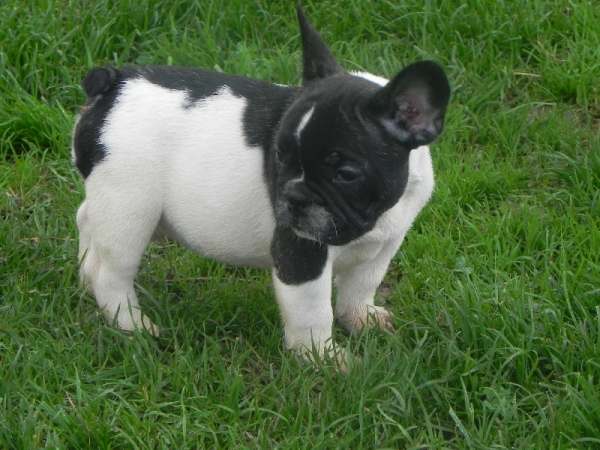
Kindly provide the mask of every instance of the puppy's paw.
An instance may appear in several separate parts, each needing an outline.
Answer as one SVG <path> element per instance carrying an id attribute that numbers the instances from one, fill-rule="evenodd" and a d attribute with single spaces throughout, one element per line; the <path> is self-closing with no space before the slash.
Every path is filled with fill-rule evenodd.
<path id="1" fill-rule="evenodd" d="M 144 314 L 134 312 L 133 314 L 123 313 L 119 313 L 118 316 L 113 319 L 107 316 L 107 319 L 117 326 L 121 330 L 129 332 L 138 331 L 145 331 L 155 337 L 159 337 L 160 333 L 159 327 L 150 320 L 149 317 Z"/>
<path id="2" fill-rule="evenodd" d="M 341 312 L 336 314 L 336 318 L 343 327 L 351 334 L 358 334 L 366 328 L 378 328 L 385 331 L 394 332 L 393 315 L 383 307 L 371 305 L 362 305 L 362 306 Z"/>
<path id="3" fill-rule="evenodd" d="M 149 319 L 146 315 L 142 314 L 140 322 L 141 322 L 141 326 L 140 327 L 138 323 L 138 328 L 146 331 L 151 335 L 155 337 L 159 337 L 160 333 L 160 328 Z"/>
<path id="4" fill-rule="evenodd" d="M 312 364 L 316 367 L 320 367 L 329 365 L 333 365 L 340 373 L 347 373 L 349 370 L 350 364 L 352 360 L 350 354 L 347 350 L 332 344 L 318 347 L 313 346 L 310 348 L 303 346 L 288 348 L 297 355 L 305 362 Z"/>

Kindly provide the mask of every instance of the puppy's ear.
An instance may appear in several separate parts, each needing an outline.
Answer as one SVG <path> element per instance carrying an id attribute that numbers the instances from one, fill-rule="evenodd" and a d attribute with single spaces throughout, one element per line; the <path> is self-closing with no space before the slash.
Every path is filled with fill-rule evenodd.
<path id="1" fill-rule="evenodd" d="M 385 128 L 389 134 L 411 148 L 415 148 L 432 142 L 442 131 L 445 113 L 450 96 L 450 88 L 448 80 L 442 68 L 436 63 L 429 61 L 422 61 L 409 65 L 404 69 L 385 86 L 375 93 L 368 103 L 367 108 L 371 116 Z"/>
<path id="2" fill-rule="evenodd" d="M 303 82 L 306 84 L 317 79 L 325 78 L 339 72 L 343 71 L 342 67 L 339 65 L 317 31 L 315 30 L 306 17 L 299 3 L 297 5 L 297 13 L 302 41 L 303 53 Z"/>

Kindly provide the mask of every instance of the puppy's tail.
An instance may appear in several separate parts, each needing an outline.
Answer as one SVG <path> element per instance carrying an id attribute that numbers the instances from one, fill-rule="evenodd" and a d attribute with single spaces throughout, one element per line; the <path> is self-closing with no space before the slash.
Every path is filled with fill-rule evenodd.
<path id="1" fill-rule="evenodd" d="M 119 71 L 112 67 L 98 67 L 90 70 L 82 82 L 82 86 L 88 98 L 92 98 L 110 91 L 117 83 L 119 78 Z"/>

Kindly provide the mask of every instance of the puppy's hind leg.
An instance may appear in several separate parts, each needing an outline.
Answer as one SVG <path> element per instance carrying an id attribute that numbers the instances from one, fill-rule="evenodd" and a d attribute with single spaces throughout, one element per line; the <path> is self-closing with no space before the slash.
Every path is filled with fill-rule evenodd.
<path id="1" fill-rule="evenodd" d="M 87 216 L 87 206 L 85 200 L 80 206 L 77 212 L 76 221 L 79 232 L 79 242 L 78 261 L 80 265 L 80 284 L 87 289 L 91 289 L 90 282 L 91 275 L 95 270 L 94 264 L 98 258 L 88 257 L 91 250 L 91 240 L 89 223 Z"/>
<path id="2" fill-rule="evenodd" d="M 108 320 L 115 323 L 120 329 L 131 331 L 137 329 L 144 329 L 154 335 L 158 335 L 158 327 L 152 323 L 148 317 L 142 314 L 134 287 L 134 279 L 137 273 L 142 255 L 156 227 L 161 214 L 161 205 L 157 203 L 156 196 L 141 189 L 115 191 L 93 181 L 94 173 L 86 181 L 86 199 L 78 212 L 77 219 L 80 235 L 81 279 L 89 285 L 99 306 Z"/>

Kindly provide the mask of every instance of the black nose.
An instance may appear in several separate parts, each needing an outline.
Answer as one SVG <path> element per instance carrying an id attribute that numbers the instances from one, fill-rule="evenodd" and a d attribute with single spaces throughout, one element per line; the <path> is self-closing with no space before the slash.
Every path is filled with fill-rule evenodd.
<path id="1" fill-rule="evenodd" d="M 284 195 L 289 204 L 295 207 L 302 207 L 307 206 L 311 202 L 310 195 L 306 187 L 304 187 L 301 183 L 297 182 L 290 182 L 286 187 L 284 191 Z"/>
<path id="2" fill-rule="evenodd" d="M 304 194 L 298 190 L 294 190 L 287 194 L 287 198 L 288 202 L 298 207 L 306 206 L 309 202 L 308 197 Z"/>

